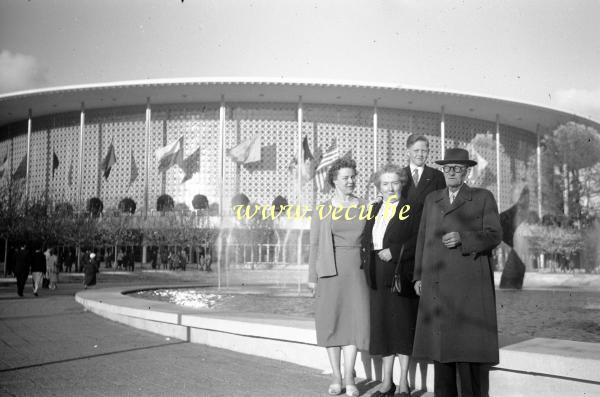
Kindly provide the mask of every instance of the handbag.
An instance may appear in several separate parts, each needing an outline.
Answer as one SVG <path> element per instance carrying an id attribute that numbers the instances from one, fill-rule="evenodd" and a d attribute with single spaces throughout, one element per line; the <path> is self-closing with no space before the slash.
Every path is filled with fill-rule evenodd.
<path id="1" fill-rule="evenodd" d="M 394 294 L 402 295 L 402 285 L 401 276 L 399 271 L 400 269 L 401 260 L 403 255 L 404 249 L 404 245 L 402 245 L 401 248 L 398 260 L 394 271 L 394 274 L 390 289 L 390 292 Z"/>

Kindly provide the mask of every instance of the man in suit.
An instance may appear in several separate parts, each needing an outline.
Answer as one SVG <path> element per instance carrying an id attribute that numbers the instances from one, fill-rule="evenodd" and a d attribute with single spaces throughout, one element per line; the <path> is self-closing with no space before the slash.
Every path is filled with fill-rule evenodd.
<path id="1" fill-rule="evenodd" d="M 485 189 L 468 187 L 465 183 L 470 167 L 477 164 L 464 149 L 454 148 L 446 151 L 444 160 L 435 161 L 442 167 L 448 188 L 435 191 L 428 195 L 424 204 L 415 254 L 415 268 L 414 272 L 415 290 L 420 297 L 413 353 L 415 357 L 426 358 L 434 361 L 435 397 L 457 397 L 456 370 L 459 374 L 462 396 L 487 397 L 489 388 L 489 366 L 499 363 L 499 356 L 494 281 L 491 260 L 492 250 L 502 241 L 502 230 L 496 202 L 491 192 Z"/>
<path id="2" fill-rule="evenodd" d="M 403 187 L 402 196 L 408 200 L 411 204 L 411 215 L 415 217 L 418 225 L 420 219 L 425 199 L 428 194 L 436 190 L 446 188 L 444 176 L 441 172 L 426 165 L 429 153 L 429 141 L 424 135 L 412 134 L 407 138 L 406 145 L 407 152 L 409 159 L 409 164 L 405 169 L 410 177 L 407 185 Z"/>

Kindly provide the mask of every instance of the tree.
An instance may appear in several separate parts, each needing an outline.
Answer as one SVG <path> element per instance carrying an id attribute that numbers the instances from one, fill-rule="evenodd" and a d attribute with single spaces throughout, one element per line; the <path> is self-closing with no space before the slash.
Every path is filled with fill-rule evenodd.
<path id="1" fill-rule="evenodd" d="M 272 205 L 276 214 L 280 212 L 284 206 L 286 206 L 289 204 L 287 199 L 284 197 L 280 195 L 279 195 L 273 200 Z"/>
<path id="2" fill-rule="evenodd" d="M 586 203 L 589 211 L 592 194 L 596 194 L 599 186 L 593 182 L 600 179 L 600 169 L 597 165 L 600 161 L 600 136 L 595 129 L 573 122 L 568 122 L 555 129 L 552 134 L 546 137 L 543 142 L 545 149 L 542 163 L 543 169 L 543 198 L 546 209 L 555 214 L 563 214 L 581 223 L 586 214 L 581 203 Z"/>
<path id="3" fill-rule="evenodd" d="M 232 198 L 231 202 L 231 206 L 235 211 L 235 207 L 239 205 L 245 206 L 249 205 L 250 201 L 248 197 L 244 194 L 243 193 L 239 193 Z"/>
<path id="4" fill-rule="evenodd" d="M 167 194 L 163 194 L 157 198 L 156 207 L 157 211 L 162 212 L 172 211 L 174 208 L 174 202 L 173 198 L 169 195 Z"/>
<path id="5" fill-rule="evenodd" d="M 206 196 L 201 194 L 198 194 L 193 197 L 192 203 L 192 207 L 196 210 L 204 210 L 208 209 L 209 205 L 209 204 L 208 200 Z"/>
<path id="6" fill-rule="evenodd" d="M 101 199 L 97 197 L 93 197 L 89 199 L 88 199 L 86 207 L 87 212 L 89 213 L 95 218 L 99 217 L 103 210 L 103 203 Z"/>
<path id="7" fill-rule="evenodd" d="M 119 201 L 118 208 L 120 212 L 125 213 L 134 214 L 136 210 L 136 203 L 133 199 L 129 197 L 125 197 L 120 202 Z"/>

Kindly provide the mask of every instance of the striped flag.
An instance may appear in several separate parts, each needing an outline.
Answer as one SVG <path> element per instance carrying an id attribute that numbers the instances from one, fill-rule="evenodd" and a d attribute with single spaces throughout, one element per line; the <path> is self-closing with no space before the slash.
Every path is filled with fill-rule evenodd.
<path id="1" fill-rule="evenodd" d="M 302 142 L 302 152 L 303 156 L 302 171 L 302 182 L 304 183 L 308 181 L 314 177 L 315 168 L 314 167 L 314 163 L 315 159 L 312 153 L 311 153 L 307 137 L 305 136 Z M 294 155 L 288 167 L 288 171 L 291 173 L 296 173 L 297 160 Z"/>
<path id="2" fill-rule="evenodd" d="M 261 161 L 261 135 L 259 134 L 253 138 L 247 139 L 231 149 L 227 150 L 227 154 L 233 161 L 246 164 L 253 163 Z"/>
<path id="3" fill-rule="evenodd" d="M 183 136 L 168 145 L 158 149 L 155 152 L 156 159 L 159 164 L 159 171 L 161 172 L 165 171 L 174 165 L 179 165 L 181 169 L 183 166 Z"/>
<path id="4" fill-rule="evenodd" d="M 318 190 L 323 192 L 326 185 L 326 181 L 327 173 L 328 169 L 333 162 L 339 158 L 339 151 L 337 145 L 336 140 L 333 141 L 329 148 L 325 152 L 322 157 L 320 162 L 316 169 L 315 174 L 315 178 Z"/>

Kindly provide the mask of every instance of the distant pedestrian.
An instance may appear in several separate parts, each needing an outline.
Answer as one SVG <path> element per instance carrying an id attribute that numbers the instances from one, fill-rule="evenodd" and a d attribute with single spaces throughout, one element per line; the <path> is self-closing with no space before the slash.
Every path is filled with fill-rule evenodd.
<path id="1" fill-rule="evenodd" d="M 15 253 L 15 268 L 14 270 L 17 281 L 17 290 L 18 296 L 22 297 L 23 295 L 24 287 L 27 281 L 29 275 L 30 269 L 30 258 L 29 253 L 25 244 L 24 244 L 18 248 Z"/>
<path id="2" fill-rule="evenodd" d="M 128 251 L 125 256 L 124 260 L 126 267 L 127 271 L 129 271 L 134 272 L 135 265 L 133 252 L 129 251 Z"/>
<path id="3" fill-rule="evenodd" d="M 58 281 L 59 270 L 58 265 L 58 259 L 54 249 L 48 249 L 46 257 L 46 276 L 49 281 L 49 288 L 52 290 L 56 289 Z"/>
<path id="4" fill-rule="evenodd" d="M 35 296 L 38 296 L 38 291 L 42 286 L 43 278 L 46 272 L 46 258 L 42 252 L 41 248 L 37 248 L 32 256 L 31 265 L 31 270 L 33 282 L 33 292 Z"/>
<path id="5" fill-rule="evenodd" d="M 84 270 L 84 287 L 86 290 L 88 286 L 92 286 L 96 285 L 96 275 L 98 271 L 98 263 L 96 259 L 96 254 L 92 252 L 89 255 L 89 260 L 86 260 L 85 266 L 83 270 Z"/>
<path id="6" fill-rule="evenodd" d="M 74 260 L 70 248 L 65 252 L 64 256 L 64 260 L 65 272 L 71 273 Z"/>

